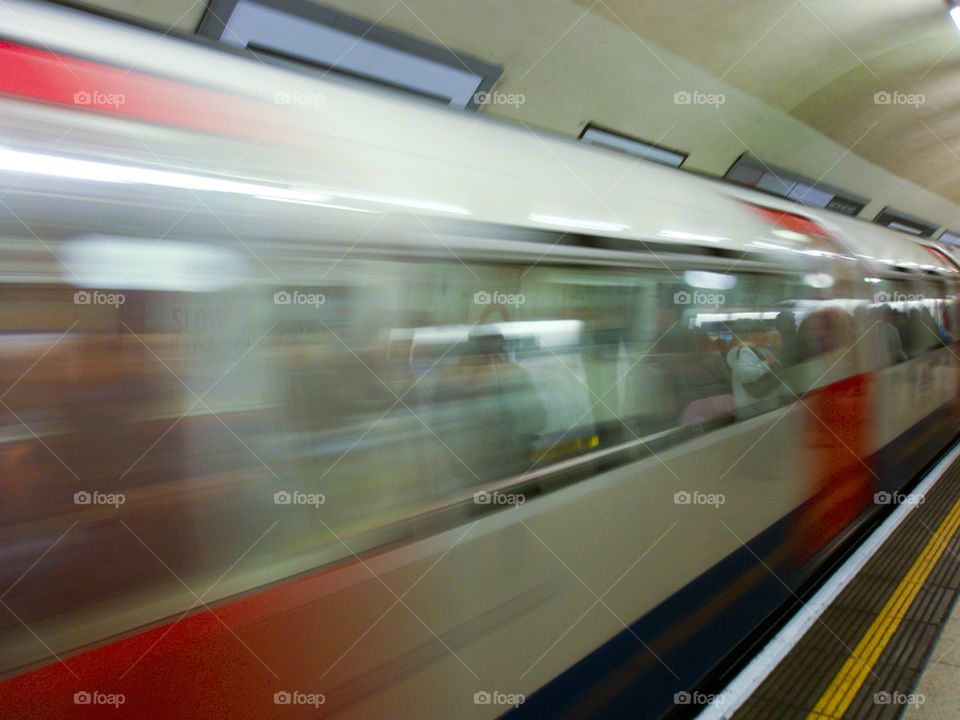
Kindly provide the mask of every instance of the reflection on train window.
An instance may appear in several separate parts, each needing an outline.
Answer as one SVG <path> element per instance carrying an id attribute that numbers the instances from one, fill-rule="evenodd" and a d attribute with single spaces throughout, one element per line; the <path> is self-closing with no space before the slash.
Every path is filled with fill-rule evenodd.
<path id="1" fill-rule="evenodd" d="M 867 278 L 873 292 L 870 298 L 857 304 L 853 311 L 854 326 L 860 341 L 859 354 L 863 358 L 864 370 L 896 364 L 951 344 L 954 337 L 956 302 L 948 296 L 944 282 L 937 280 L 919 280 Z"/>
<path id="2" fill-rule="evenodd" d="M 75 501 L 83 493 L 122 494 L 125 502 L 113 511 L 190 586 L 206 588 L 245 551 L 243 567 L 218 583 L 209 600 L 337 559 L 348 551 L 383 542 L 385 527 L 410 528 L 439 508 L 460 520 L 477 511 L 472 492 L 491 483 L 518 482 L 523 492 L 535 493 L 792 403 L 802 394 L 850 375 L 910 360 L 954 340 L 957 306 L 940 281 L 874 280 L 848 289 L 820 276 L 725 271 L 495 264 L 362 260 L 341 261 L 320 283 L 205 293 L 125 292 L 123 304 L 75 304 L 72 289 L 25 286 L 9 294 L 1 379 L 9 390 L 0 420 L 9 433 L 0 455 L 8 492 L 0 517 L 11 552 L 5 570 L 11 581 L 33 563 L 30 536 L 39 521 L 82 521 L 30 575 L 37 588 L 61 586 L 61 595 L 39 597 L 23 585 L 16 610 L 23 620 L 54 635 L 57 622 L 135 593 L 153 593 L 159 617 L 183 610 L 194 600 L 165 567 L 120 550 L 114 563 L 70 564 L 86 546 L 143 548 L 121 524 L 95 522 L 102 507 Z M 30 636 L 15 644 L 2 641 L 19 626 L 9 615 L 0 625 L 3 669 L 31 662 L 40 651 Z M 18 324 L 17 302 L 45 308 L 43 332 L 24 332 Z"/>

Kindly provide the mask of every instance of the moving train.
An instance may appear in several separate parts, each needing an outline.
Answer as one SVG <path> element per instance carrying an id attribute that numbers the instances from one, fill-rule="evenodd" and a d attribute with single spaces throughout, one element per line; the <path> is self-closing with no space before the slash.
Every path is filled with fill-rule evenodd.
<path id="1" fill-rule="evenodd" d="M 78 11 L 9 0 L 0 5 L 0 284 L 0 713 L 5 718 L 129 717 L 330 718 L 656 717 L 697 698 L 688 692 L 801 587 L 862 522 L 908 498 L 903 488 L 958 430 L 958 265 L 948 253 L 878 226 L 806 208 L 518 127 L 344 84 L 194 41 L 113 23 Z"/>

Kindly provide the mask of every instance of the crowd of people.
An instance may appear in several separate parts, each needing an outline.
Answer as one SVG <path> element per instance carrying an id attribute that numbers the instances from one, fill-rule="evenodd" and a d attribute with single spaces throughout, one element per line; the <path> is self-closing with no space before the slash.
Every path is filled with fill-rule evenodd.
<path id="1" fill-rule="evenodd" d="M 900 310 L 885 304 L 871 306 L 864 304 L 856 307 L 852 314 L 838 307 L 822 308 L 806 314 L 799 323 L 793 310 L 779 312 L 771 325 L 758 320 L 735 323 L 715 323 L 713 327 L 684 329 L 687 338 L 680 362 L 675 365 L 674 387 L 681 411 L 680 425 L 722 421 L 763 412 L 800 393 L 819 381 L 815 358 L 830 358 L 834 366 L 843 361 L 850 372 L 864 372 L 900 363 L 953 342 L 952 330 L 945 313 L 942 321 L 936 318 L 927 305 L 917 305 Z M 792 371 L 797 366 L 806 366 L 807 373 Z"/>

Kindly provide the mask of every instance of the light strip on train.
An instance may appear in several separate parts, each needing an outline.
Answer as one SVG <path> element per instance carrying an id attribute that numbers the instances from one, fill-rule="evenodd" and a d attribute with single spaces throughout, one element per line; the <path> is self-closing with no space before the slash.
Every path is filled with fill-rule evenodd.
<path id="1" fill-rule="evenodd" d="M 377 204 L 464 215 L 472 214 L 466 208 L 449 204 L 396 197 L 374 195 L 337 190 L 323 193 L 164 170 L 12 150 L 0 147 L 0 169 L 23 173 L 91 181 L 127 184 L 141 184 L 190 190 L 241 194 L 265 200 L 321 205 L 335 198 L 352 199 Z"/>
<path id="2" fill-rule="evenodd" d="M 774 320 L 780 313 L 780 311 L 769 311 L 765 312 L 742 312 L 720 313 L 698 313 L 695 318 L 694 323 L 696 327 L 701 327 L 703 323 L 730 322 L 744 320 Z"/>
<path id="3" fill-rule="evenodd" d="M 167 239 L 163 243 L 143 238 L 94 235 L 67 240 L 62 251 L 62 263 L 68 271 L 64 273 L 64 281 L 86 288 L 191 292 L 214 292 L 241 284 L 248 276 L 245 259 L 228 248 L 206 243 Z"/>
<path id="4" fill-rule="evenodd" d="M 323 202 L 313 201 L 298 200 L 283 198 L 279 198 L 262 195 L 254 196 L 259 199 L 278 201 L 302 205 L 355 212 L 361 213 L 378 214 L 377 211 Z"/>
<path id="5" fill-rule="evenodd" d="M 602 231 L 619 232 L 627 229 L 631 226 L 625 224 L 570 218 L 539 214 L 529 214 L 529 219 L 534 222 L 560 227 Z"/>
<path id="6" fill-rule="evenodd" d="M 339 198 L 358 200 L 379 204 L 384 204 L 462 215 L 468 215 L 472 214 L 468 209 L 455 205 L 430 201 L 426 201 L 388 196 L 382 196 L 336 190 L 330 190 L 331 194 Z"/>
<path id="7" fill-rule="evenodd" d="M 682 231 L 663 230 L 658 233 L 661 237 L 673 239 L 694 241 L 715 242 L 729 241 L 729 238 Z"/>
<path id="8" fill-rule="evenodd" d="M 704 271 L 689 270 L 684 272 L 684 282 L 692 287 L 715 290 L 730 290 L 737 284 L 737 277 L 734 275 Z"/>
<path id="9" fill-rule="evenodd" d="M 0 148 L 0 169 L 26 173 L 82 180 L 127 184 L 142 184 L 191 190 L 220 192 L 241 194 L 268 199 L 311 202 L 322 202 L 331 199 L 330 195 L 260 184 L 236 181 L 178 172 L 26 152 Z"/>

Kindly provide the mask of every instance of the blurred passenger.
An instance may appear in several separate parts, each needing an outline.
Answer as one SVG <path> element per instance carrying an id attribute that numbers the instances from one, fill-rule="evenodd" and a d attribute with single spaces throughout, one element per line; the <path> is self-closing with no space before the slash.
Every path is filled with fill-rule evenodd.
<path id="1" fill-rule="evenodd" d="M 924 327 L 925 335 L 926 347 L 930 350 L 940 347 L 942 343 L 941 336 L 941 326 L 934 317 L 929 307 L 925 306 L 921 309 L 921 321 Z"/>
<path id="2" fill-rule="evenodd" d="M 859 367 L 866 368 L 875 364 L 877 355 L 876 347 L 871 351 L 871 344 L 879 344 L 878 334 L 871 331 L 875 330 L 868 303 L 864 302 L 855 306 L 852 311 L 849 323 L 851 349 L 858 360 Z"/>
<path id="3" fill-rule="evenodd" d="M 889 308 L 888 312 L 885 312 L 884 317 L 897 330 L 900 340 L 900 346 L 906 358 L 910 356 L 911 341 L 909 324 L 909 320 L 906 313 Z"/>
<path id="4" fill-rule="evenodd" d="M 955 301 L 949 300 L 943 303 L 942 314 L 943 321 L 940 325 L 939 330 L 939 336 L 943 345 L 952 345 L 956 340 L 954 334 L 954 324 L 953 320 L 955 316 Z"/>
<path id="5" fill-rule="evenodd" d="M 714 348 L 708 335 L 701 331 L 689 330 L 687 337 L 687 349 L 678 365 L 675 385 L 682 409 L 680 425 L 700 425 L 733 418 L 735 405 L 731 390 L 730 372 L 722 354 Z"/>
<path id="6" fill-rule="evenodd" d="M 907 353 L 911 358 L 921 354 L 925 351 L 927 345 L 925 336 L 926 332 L 923 323 L 919 309 L 916 306 L 908 309 L 906 315 L 907 319 L 908 337 Z"/>
<path id="7" fill-rule="evenodd" d="M 778 361 L 782 367 L 789 367 L 798 363 L 801 359 L 801 352 L 795 316 L 793 312 L 788 310 L 780 313 L 776 318 L 775 326 L 779 336 L 780 345 L 778 355 Z"/>
<path id="8" fill-rule="evenodd" d="M 860 304 L 855 307 L 852 316 L 853 331 L 855 336 L 855 340 L 867 332 L 874 322 L 871 318 L 869 306 L 865 304 Z"/>
<path id="9" fill-rule="evenodd" d="M 869 372 L 890 364 L 886 358 L 886 340 L 884 332 L 875 309 L 870 308 L 868 302 L 864 301 L 853 309 L 851 324 L 853 338 L 852 340 L 851 355 L 856 358 L 858 372 Z"/>
<path id="10" fill-rule="evenodd" d="M 533 466 L 535 443 L 546 424 L 546 409 L 528 372 L 508 357 L 502 333 L 486 328 L 477 328 L 471 333 L 465 353 L 461 359 L 459 372 L 438 392 L 437 401 L 448 405 L 450 422 L 442 429 L 436 428 L 455 457 L 454 472 L 471 482 L 492 480 L 523 472 Z"/>
<path id="11" fill-rule="evenodd" d="M 882 331 L 884 358 L 886 366 L 906 361 L 907 357 L 902 344 L 902 337 L 896 325 L 898 313 L 888 305 L 884 304 L 875 310 L 875 317 L 879 327 Z"/>
<path id="12" fill-rule="evenodd" d="M 763 345 L 765 333 L 763 325 L 750 325 L 735 337 L 734 346 L 727 353 L 726 361 L 731 369 L 733 395 L 739 417 L 749 416 L 776 407 L 783 385 L 774 370 L 779 364 L 773 352 Z M 750 412 L 745 415 L 742 409 L 750 407 Z"/>

